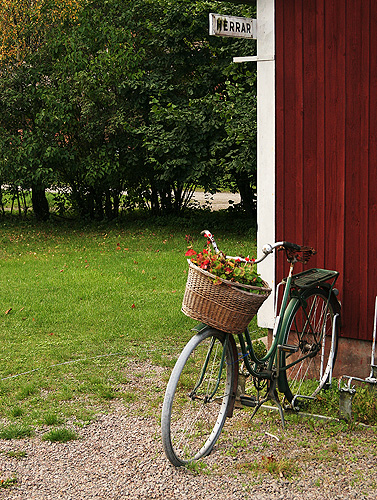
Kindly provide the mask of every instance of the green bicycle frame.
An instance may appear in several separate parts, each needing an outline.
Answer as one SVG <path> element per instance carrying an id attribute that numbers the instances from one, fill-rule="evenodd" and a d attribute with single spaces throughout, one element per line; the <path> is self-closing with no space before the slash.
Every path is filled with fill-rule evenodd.
<path id="1" fill-rule="evenodd" d="M 301 362 L 308 357 L 312 356 L 311 352 L 300 357 L 291 363 L 282 367 L 281 364 L 279 346 L 283 345 L 285 333 L 287 329 L 292 310 L 296 307 L 298 301 L 302 306 L 305 302 L 305 292 L 297 291 L 293 297 L 291 291 L 293 268 L 291 264 L 288 277 L 286 279 L 284 292 L 280 309 L 280 313 L 276 318 L 276 322 L 272 345 L 264 357 L 259 359 L 255 354 L 250 336 L 248 330 L 238 335 L 239 341 L 244 362 L 249 373 L 253 376 L 259 378 L 268 378 L 272 376 L 274 362 L 277 369 L 276 375 L 279 377 L 280 372 L 284 371 Z M 331 284 L 327 284 L 321 283 L 321 287 L 328 288 L 328 297 L 326 305 L 326 312 L 329 305 L 331 294 L 337 277 L 337 275 Z M 307 325 L 312 326 L 309 318 L 312 311 L 306 311 L 305 307 L 301 307 L 306 319 L 306 323 L 304 326 L 304 332 Z M 258 371 L 258 367 L 265 365 L 267 363 L 265 371 Z"/>
<path id="2" fill-rule="evenodd" d="M 247 369 L 251 375 L 261 379 L 261 372 L 258 372 L 255 368 L 264 364 L 268 361 L 267 369 L 267 373 L 272 371 L 273 366 L 278 345 L 281 344 L 283 339 L 281 337 L 284 330 L 283 326 L 284 322 L 281 316 L 285 311 L 290 297 L 290 293 L 292 277 L 293 266 L 290 266 L 289 274 L 287 278 L 281 305 L 280 310 L 280 315 L 276 317 L 277 322 L 275 328 L 274 338 L 271 346 L 265 356 L 260 359 L 256 357 L 248 330 L 238 335 L 242 354 Z M 254 364 L 254 367 L 250 364 L 249 357 Z"/>

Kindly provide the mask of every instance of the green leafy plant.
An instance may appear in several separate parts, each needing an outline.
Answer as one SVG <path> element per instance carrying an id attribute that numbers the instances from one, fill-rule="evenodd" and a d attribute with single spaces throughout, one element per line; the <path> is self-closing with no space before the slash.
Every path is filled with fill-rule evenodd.
<path id="1" fill-rule="evenodd" d="M 255 340 L 253 343 L 253 347 L 254 353 L 258 359 L 262 359 L 267 353 L 267 349 L 263 341 L 261 340 Z"/>
<path id="2" fill-rule="evenodd" d="M 223 280 L 260 287 L 264 287 L 264 283 L 256 270 L 255 259 L 247 257 L 231 258 L 227 258 L 225 254 L 220 251 L 216 253 L 212 248 L 210 240 L 207 240 L 207 245 L 201 252 L 197 253 L 190 245 L 185 255 L 190 258 L 191 262 L 214 275 L 213 283 L 217 285 L 222 283 Z"/>

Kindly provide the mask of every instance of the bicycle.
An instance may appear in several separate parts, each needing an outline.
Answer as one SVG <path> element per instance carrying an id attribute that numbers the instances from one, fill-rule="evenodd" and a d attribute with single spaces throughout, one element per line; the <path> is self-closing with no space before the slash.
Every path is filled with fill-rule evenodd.
<path id="1" fill-rule="evenodd" d="M 297 262 L 307 263 L 312 255 L 316 253 L 314 249 L 286 242 L 277 242 L 272 245 L 265 245 L 262 250 L 263 256 L 254 263 L 260 262 L 277 249 L 284 249 L 290 266 L 288 276 L 278 285 L 276 297 L 281 286 L 284 287 L 278 315 L 275 301 L 275 325 L 270 348 L 258 355 L 254 348 L 248 329 L 238 334 L 238 349 L 233 335 L 204 324 L 197 325 L 193 330 L 196 334 L 191 338 L 181 353 L 172 372 L 166 389 L 161 418 L 162 440 L 166 456 L 173 465 L 182 466 L 210 454 L 221 432 L 227 417 L 232 417 L 235 406 L 254 407 L 251 419 L 263 404 L 270 400 L 277 406 L 283 426 L 285 425 L 283 405 L 298 411 L 300 399 L 313 399 L 321 389 L 330 387 L 332 372 L 337 353 L 340 312 L 341 308 L 334 285 L 339 275 L 337 271 L 321 269 L 310 269 L 294 275 L 293 270 Z M 252 378 L 257 395 L 245 395 L 242 380 L 246 377 Z M 217 252 L 216 242 L 208 231 L 203 231 Z M 278 392 L 285 398 L 281 404 Z M 243 372 L 239 373 L 241 360 Z"/>

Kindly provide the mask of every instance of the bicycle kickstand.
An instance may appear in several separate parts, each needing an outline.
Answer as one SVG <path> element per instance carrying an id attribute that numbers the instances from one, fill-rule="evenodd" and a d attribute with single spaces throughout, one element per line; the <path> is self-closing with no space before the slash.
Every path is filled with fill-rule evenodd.
<path id="1" fill-rule="evenodd" d="M 268 381 L 268 389 L 265 397 L 259 400 L 257 400 L 257 404 L 250 418 L 250 421 L 254 417 L 258 410 L 262 405 L 268 401 L 273 401 L 276 405 L 278 409 L 280 416 L 282 424 L 284 430 L 285 426 L 284 412 L 281 404 L 279 398 L 276 388 L 277 383 L 277 379 L 275 377 L 270 381 Z"/>

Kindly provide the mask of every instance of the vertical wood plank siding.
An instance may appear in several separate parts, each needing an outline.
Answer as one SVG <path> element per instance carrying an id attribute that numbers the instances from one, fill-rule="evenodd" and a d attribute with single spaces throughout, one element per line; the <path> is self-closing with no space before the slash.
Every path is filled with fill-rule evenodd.
<path id="1" fill-rule="evenodd" d="M 313 266 L 339 270 L 341 274 L 338 284 L 342 306 L 342 335 L 349 338 L 372 339 L 374 298 L 377 294 L 377 0 L 276 0 L 276 240 L 283 239 L 315 247 L 319 252 L 312 262 Z M 278 256 L 277 263 L 277 280 L 288 271 L 283 254 Z"/>

